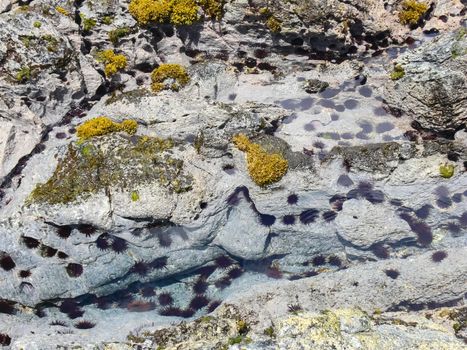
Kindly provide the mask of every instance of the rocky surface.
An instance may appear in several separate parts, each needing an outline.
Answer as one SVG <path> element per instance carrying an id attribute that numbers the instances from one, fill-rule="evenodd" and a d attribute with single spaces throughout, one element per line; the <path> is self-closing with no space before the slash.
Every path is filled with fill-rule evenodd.
<path id="1" fill-rule="evenodd" d="M 387 102 L 391 107 L 403 111 L 409 115 L 424 128 L 441 132 L 454 132 L 465 127 L 467 114 L 465 109 L 467 97 L 465 93 L 467 84 L 466 57 L 467 48 L 466 29 L 461 29 L 435 38 L 432 42 L 417 49 L 401 57 L 396 64 L 400 64 L 405 73 L 404 77 L 394 82 L 388 83 L 386 97 Z"/>
<path id="2" fill-rule="evenodd" d="M 28 3 L 0 2 L 0 249 L 0 345 L 14 349 L 88 348 L 107 349 L 153 348 L 166 349 L 465 349 L 466 329 L 465 317 L 467 189 L 465 4 L 456 0 L 435 0 L 416 26 L 401 25 L 398 17 L 403 1 L 258 1 L 226 0 L 221 20 L 210 20 L 201 9 L 199 21 L 186 27 L 152 23 L 141 27 L 128 11 L 128 2 L 54 2 L 39 0 Z M 249 176 L 245 154 L 231 140 L 237 134 L 244 134 L 266 154 L 277 154 L 287 162 L 287 171 L 280 181 L 261 188 Z M 184 65 L 191 81 L 178 91 L 151 91 L 151 71 L 165 62 Z M 78 130 L 102 115 L 118 123 L 131 119 L 137 123 L 137 132 L 115 131 L 84 139 Z M 110 49 L 126 57 L 126 67 L 109 76 L 100 52 Z"/>

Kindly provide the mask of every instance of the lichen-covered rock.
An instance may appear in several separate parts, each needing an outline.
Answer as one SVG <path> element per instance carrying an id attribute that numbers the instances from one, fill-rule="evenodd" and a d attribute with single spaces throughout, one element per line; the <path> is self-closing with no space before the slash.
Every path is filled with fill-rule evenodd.
<path id="1" fill-rule="evenodd" d="M 13 1 L 0 4 L 0 296 L 0 344 L 16 349 L 84 348 L 105 349 L 153 348 L 258 350 L 288 348 L 414 348 L 418 347 L 459 348 L 455 337 L 465 337 L 465 309 L 453 308 L 442 314 L 443 306 L 461 305 L 465 297 L 466 153 L 465 136 L 458 130 L 463 119 L 454 113 L 451 121 L 440 108 L 457 112 L 464 104 L 435 105 L 433 114 L 449 133 L 435 133 L 411 115 L 425 109 L 401 113 L 395 105 L 385 105 L 383 92 L 395 59 L 398 65 L 391 83 L 395 89 L 430 68 L 429 78 L 439 75 L 434 65 L 447 77 L 464 74 L 462 46 L 451 45 L 454 32 L 465 24 L 461 1 L 433 0 L 425 16 L 402 17 L 403 1 L 364 0 L 228 1 L 168 1 L 167 16 L 138 23 L 129 11 L 130 2 L 36 0 L 27 5 Z M 142 16 L 162 1 L 133 1 Z M 232 142 L 239 133 L 247 136 L 246 142 Z M 403 54 L 416 59 L 413 63 L 397 58 Z M 421 21 L 408 25 L 400 23 L 413 18 Z M 454 100 L 463 92 L 448 92 Z"/>
<path id="2" fill-rule="evenodd" d="M 421 315 L 411 316 L 400 313 L 377 313 L 371 315 L 359 309 L 334 309 L 316 313 L 300 311 L 277 320 L 263 330 L 255 326 L 255 315 L 243 315 L 238 308 L 227 305 L 220 308 L 215 316 L 208 316 L 191 323 L 182 323 L 176 326 L 155 331 L 145 331 L 136 336 L 132 334 L 128 337 L 129 343 L 154 346 L 173 350 L 182 348 L 199 349 L 247 349 L 251 350 L 268 349 L 323 349 L 378 349 L 384 350 L 404 348 L 411 348 L 459 350 L 464 348 L 462 342 L 455 338 L 447 325 L 442 325 L 439 319 L 429 320 Z M 253 325 L 254 330 L 239 331 L 239 324 Z M 116 349 L 125 349 L 126 343 L 120 343 Z M 447 311 L 456 314 L 457 310 Z"/>
<path id="3" fill-rule="evenodd" d="M 406 113 L 424 128 L 440 132 L 452 132 L 465 125 L 467 112 L 467 73 L 465 68 L 467 64 L 467 35 L 464 28 L 451 33 L 447 33 L 424 44 L 415 50 L 401 57 L 398 61 L 405 73 L 401 79 L 387 83 L 385 95 L 386 101 L 390 106 Z"/>

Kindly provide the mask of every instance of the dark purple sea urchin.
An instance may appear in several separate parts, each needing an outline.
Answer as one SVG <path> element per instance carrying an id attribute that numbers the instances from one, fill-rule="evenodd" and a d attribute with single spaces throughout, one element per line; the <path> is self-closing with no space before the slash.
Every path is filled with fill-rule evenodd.
<path id="1" fill-rule="evenodd" d="M 196 295 L 196 296 L 192 298 L 190 302 L 189 307 L 194 310 L 199 310 L 208 305 L 209 303 L 209 299 L 203 295 Z"/>
<path id="2" fill-rule="evenodd" d="M 160 305 L 165 306 L 172 305 L 173 303 L 173 299 L 170 293 L 166 292 L 165 292 L 158 294 L 158 300 L 160 304 Z"/>
<path id="3" fill-rule="evenodd" d="M 230 266 L 235 262 L 227 256 L 220 256 L 215 259 L 216 266 L 220 268 L 226 268 Z"/>
<path id="4" fill-rule="evenodd" d="M 66 270 L 69 276 L 75 278 L 81 276 L 81 275 L 83 272 L 83 266 L 80 264 L 74 263 L 70 263 L 66 266 Z"/>
<path id="5" fill-rule="evenodd" d="M 393 269 L 386 269 L 388 270 L 384 270 L 385 274 L 390 278 L 392 279 L 396 279 L 399 275 L 399 272 L 397 270 Z"/>
<path id="6" fill-rule="evenodd" d="M 447 253 L 444 251 L 437 251 L 432 254 L 431 258 L 433 262 L 437 262 L 438 263 L 445 259 L 447 257 Z"/>
<path id="7" fill-rule="evenodd" d="M 10 255 L 6 254 L 4 254 L 4 255 L 0 257 L 0 266 L 3 270 L 8 271 L 14 269 L 16 266 L 15 262 L 13 260 Z"/>
<path id="8" fill-rule="evenodd" d="M 138 261 L 140 262 L 136 262 L 130 270 L 131 273 L 135 273 L 141 276 L 144 276 L 148 274 L 149 270 L 149 265 L 146 263 L 142 261 Z"/>
<path id="9" fill-rule="evenodd" d="M 193 288 L 193 292 L 197 294 L 201 294 L 205 293 L 208 287 L 208 283 L 202 278 L 200 278 L 194 283 Z"/>
<path id="10" fill-rule="evenodd" d="M 112 241 L 112 245 L 111 243 L 112 250 L 118 254 L 122 253 L 128 249 L 128 245 L 127 241 L 119 237 L 115 236 L 113 236 Z"/>
<path id="11" fill-rule="evenodd" d="M 297 204 L 298 200 L 298 195 L 296 194 L 290 194 L 287 198 L 287 202 L 289 205 L 293 205 Z"/>
<path id="12" fill-rule="evenodd" d="M 81 321 L 80 321 L 73 326 L 78 329 L 91 329 L 91 328 L 95 327 L 95 323 L 89 321 L 83 320 Z"/>
<path id="13" fill-rule="evenodd" d="M 167 265 L 168 258 L 167 256 L 163 256 L 155 259 L 149 264 L 151 268 L 156 269 L 162 269 L 166 267 Z"/>

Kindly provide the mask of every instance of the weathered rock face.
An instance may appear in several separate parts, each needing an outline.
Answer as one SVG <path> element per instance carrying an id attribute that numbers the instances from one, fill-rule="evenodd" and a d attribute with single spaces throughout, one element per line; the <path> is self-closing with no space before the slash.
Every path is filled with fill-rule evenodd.
<path id="1" fill-rule="evenodd" d="M 467 229 L 465 161 L 467 150 L 462 130 L 451 140 L 426 130 L 455 131 L 464 123 L 465 101 L 462 91 L 448 90 L 465 85 L 464 35 L 450 33 L 463 19 L 461 2 L 436 1 L 420 26 L 412 30 L 397 21 L 402 1 L 226 1 L 221 21 L 202 19 L 193 25 L 176 27 L 167 23 L 138 26 L 124 2 L 51 3 L 46 0 L 37 0 L 24 7 L 14 3 L 0 5 L 0 140 L 0 344 L 16 349 L 63 347 L 130 348 L 140 345 L 178 349 L 369 348 L 460 347 L 457 337 L 465 339 L 464 309 L 453 309 L 446 330 L 413 314 L 417 310 L 434 316 L 440 307 L 462 305 L 465 291 L 465 234 Z M 268 159 L 280 157 L 283 166 L 276 182 L 260 187 L 247 172 L 252 161 L 233 137 L 239 134 Z M 151 89 L 151 71 L 163 63 L 183 63 L 191 80 L 182 88 L 154 93 Z M 103 115 L 115 123 L 130 119 L 137 128 L 130 133 L 105 128 L 87 138 L 80 133 L 83 124 Z M 126 58 L 126 66 L 111 76 L 100 53 L 110 49 Z M 394 58 L 404 66 L 406 76 L 395 82 L 389 80 Z M 172 322 L 210 314 L 222 303 L 226 303 L 217 314 L 167 329 Z M 432 93 L 436 81 L 446 81 L 448 100 Z"/>
<path id="2" fill-rule="evenodd" d="M 446 131 L 451 132 L 465 126 L 467 119 L 467 38 L 465 28 L 445 34 L 423 45 L 417 49 L 403 56 L 396 62 L 402 66 L 405 74 L 401 79 L 388 83 L 386 87 L 385 99 L 392 108 L 396 108 L 406 113 L 424 128 L 440 132 Z"/>

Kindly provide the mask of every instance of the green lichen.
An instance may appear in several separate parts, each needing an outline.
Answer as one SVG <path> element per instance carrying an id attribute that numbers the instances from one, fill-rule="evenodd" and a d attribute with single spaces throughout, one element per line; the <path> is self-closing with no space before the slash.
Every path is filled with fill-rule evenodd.
<path id="1" fill-rule="evenodd" d="M 71 143 L 65 156 L 60 160 L 51 178 L 45 183 L 37 185 L 29 196 L 28 203 L 66 204 L 81 199 L 88 199 L 92 194 L 105 193 L 111 188 L 129 192 L 132 200 L 134 188 L 143 185 L 148 186 L 155 183 L 175 193 L 182 193 L 191 190 L 192 177 L 184 173 L 183 161 L 175 158 L 168 152 L 174 145 L 172 140 L 145 136 L 141 137 L 134 135 L 132 141 L 120 134 L 113 133 L 100 137 L 87 139 L 81 142 Z"/>
<path id="2" fill-rule="evenodd" d="M 41 39 L 45 41 L 47 43 L 46 46 L 47 50 L 51 52 L 57 52 L 58 50 L 59 44 L 59 40 L 53 36 L 49 34 L 41 36 Z"/>
<path id="3" fill-rule="evenodd" d="M 243 320 L 238 320 L 236 323 L 237 331 L 240 335 L 244 335 L 244 334 L 248 333 L 249 329 L 249 327 L 247 323 Z"/>
<path id="4" fill-rule="evenodd" d="M 139 196 L 138 192 L 136 191 L 132 191 L 131 194 L 131 200 L 134 201 L 138 201 L 140 197 Z"/>
<path id="5" fill-rule="evenodd" d="M 131 30 L 129 27 L 121 27 L 110 31 L 108 34 L 109 39 L 115 47 L 118 44 L 119 40 L 120 39 L 130 34 Z"/>
<path id="6" fill-rule="evenodd" d="M 112 24 L 113 20 L 113 18 L 114 17 L 106 15 L 108 16 L 106 16 L 102 17 L 101 22 L 106 25 L 108 25 Z"/>
<path id="7" fill-rule="evenodd" d="M 275 33 L 279 33 L 282 29 L 282 25 L 280 21 L 277 17 L 275 17 L 272 11 L 267 7 L 264 7 L 259 9 L 259 14 L 261 15 L 262 19 L 271 32 Z"/>
<path id="8" fill-rule="evenodd" d="M 62 15 L 66 16 L 70 16 L 70 12 L 66 9 L 60 6 L 56 6 L 55 9 L 56 11 Z"/>
<path id="9" fill-rule="evenodd" d="M 201 6 L 205 14 L 210 18 L 214 20 L 221 20 L 223 16 L 223 8 L 225 4 L 225 0 L 198 0 L 198 2 Z"/>
<path id="10" fill-rule="evenodd" d="M 38 39 L 34 36 L 30 35 L 25 35 L 23 36 L 19 36 L 19 38 L 24 46 L 27 48 L 30 48 L 32 44 L 33 41 Z"/>
<path id="11" fill-rule="evenodd" d="M 91 18 L 87 18 L 84 14 L 80 14 L 81 22 L 83 29 L 84 32 L 88 32 L 92 30 L 96 25 L 97 23 L 96 19 Z"/>
<path id="12" fill-rule="evenodd" d="M 451 164 L 443 164 L 445 165 L 440 165 L 439 170 L 440 176 L 444 178 L 451 178 L 454 174 L 455 167 Z"/>
<path id="13" fill-rule="evenodd" d="M 243 336 L 239 335 L 238 336 L 229 338 L 228 344 L 231 345 L 240 344 L 243 340 Z"/>
<path id="14" fill-rule="evenodd" d="M 33 24 L 34 27 L 36 28 L 40 28 L 42 24 L 40 21 L 35 21 Z"/>
<path id="15" fill-rule="evenodd" d="M 404 68 L 400 65 L 395 65 L 394 68 L 395 69 L 391 72 L 390 77 L 393 80 L 398 80 L 404 77 L 405 76 L 405 72 Z"/>
<path id="16" fill-rule="evenodd" d="M 27 66 L 23 66 L 17 73 L 16 75 L 16 79 L 19 83 L 23 83 L 31 79 L 32 73 L 32 72 L 31 68 Z"/>
<path id="17" fill-rule="evenodd" d="M 272 338 L 276 337 L 275 336 L 275 332 L 273 327 L 271 326 L 267 328 L 263 331 L 263 334 Z"/>
<path id="18" fill-rule="evenodd" d="M 456 59 L 467 54 L 467 48 L 464 41 L 465 41 L 467 30 L 466 28 L 461 28 L 456 34 L 455 40 L 451 48 L 451 55 L 453 59 Z"/>

